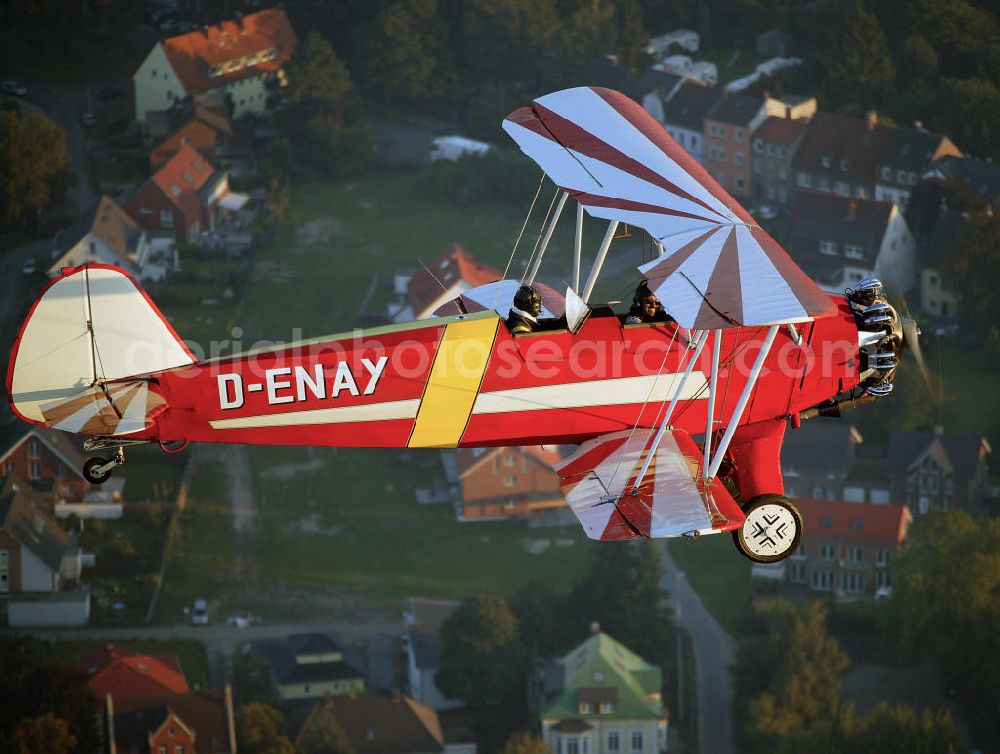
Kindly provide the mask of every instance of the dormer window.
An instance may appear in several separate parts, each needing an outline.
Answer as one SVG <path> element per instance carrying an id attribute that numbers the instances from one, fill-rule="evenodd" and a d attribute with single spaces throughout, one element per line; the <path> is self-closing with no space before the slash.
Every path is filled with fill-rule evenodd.
<path id="1" fill-rule="evenodd" d="M 176 184 L 172 184 L 170 188 L 171 193 L 175 196 L 180 196 L 182 192 L 181 188 Z"/>

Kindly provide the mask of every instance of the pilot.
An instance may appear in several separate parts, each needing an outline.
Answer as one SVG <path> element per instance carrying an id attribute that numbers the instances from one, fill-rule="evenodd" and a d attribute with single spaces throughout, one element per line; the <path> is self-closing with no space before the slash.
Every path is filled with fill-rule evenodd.
<path id="1" fill-rule="evenodd" d="M 662 307 L 658 299 L 650 290 L 646 281 L 642 281 L 636 289 L 633 299 L 633 304 L 625 321 L 626 325 L 643 324 L 667 321 L 668 317 Z"/>
<path id="2" fill-rule="evenodd" d="M 541 313 L 542 305 L 540 295 L 535 288 L 529 285 L 521 285 L 514 297 L 513 304 L 506 319 L 506 323 L 511 333 L 515 335 L 533 332 L 538 324 L 538 317 Z"/>

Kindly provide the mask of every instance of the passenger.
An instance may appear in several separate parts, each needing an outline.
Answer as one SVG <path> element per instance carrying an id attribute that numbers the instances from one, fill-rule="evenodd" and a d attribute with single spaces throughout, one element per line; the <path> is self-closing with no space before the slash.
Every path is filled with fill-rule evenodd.
<path id="1" fill-rule="evenodd" d="M 513 335 L 523 334 L 533 332 L 538 324 L 538 317 L 541 312 L 542 306 L 541 298 L 538 292 L 530 285 L 521 285 L 514 297 L 512 306 L 506 320 L 506 324 Z"/>
<path id="2" fill-rule="evenodd" d="M 633 300 L 633 304 L 625 321 L 626 325 L 643 324 L 668 321 L 669 317 L 663 309 L 658 299 L 649 289 L 647 284 L 644 280 L 636 289 Z"/>

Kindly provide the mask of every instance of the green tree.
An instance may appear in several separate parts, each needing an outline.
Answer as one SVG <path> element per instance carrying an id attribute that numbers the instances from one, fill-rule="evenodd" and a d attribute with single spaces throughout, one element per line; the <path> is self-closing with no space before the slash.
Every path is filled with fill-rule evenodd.
<path id="1" fill-rule="evenodd" d="M 265 658 L 261 655 L 252 651 L 246 652 L 239 650 L 235 654 L 232 665 L 233 683 L 234 692 L 238 701 L 242 704 L 253 702 L 263 702 L 271 697 L 271 686 L 269 666 Z"/>
<path id="2" fill-rule="evenodd" d="M 850 745 L 844 750 L 875 752 L 882 754 L 936 754 L 961 751 L 965 748 L 950 713 L 946 711 L 933 711 L 926 709 L 919 713 L 911 707 L 901 706 L 890 706 L 883 701 L 872 712 L 860 719 Z"/>
<path id="3" fill-rule="evenodd" d="M 500 701 L 509 695 L 523 691 L 526 653 L 518 632 L 517 620 L 506 603 L 495 597 L 482 595 L 465 599 L 444 623 L 441 630 L 442 650 L 440 667 L 435 677 L 435 683 L 445 695 L 462 700 L 469 706 L 479 706 Z"/>
<path id="4" fill-rule="evenodd" d="M 288 70 L 289 90 L 289 99 L 295 107 L 297 118 L 306 119 L 319 114 L 342 117 L 346 99 L 353 87 L 348 69 L 344 63 L 335 53 L 327 40 L 318 32 L 311 30 L 293 58 Z"/>
<path id="5" fill-rule="evenodd" d="M 614 5 L 606 0 L 574 0 L 569 6 L 569 16 L 562 28 L 562 46 L 564 53 L 580 60 L 584 60 L 596 55 L 604 55 L 614 48 L 617 32 L 614 20 L 615 13 Z"/>
<path id="6" fill-rule="evenodd" d="M 443 92 L 443 72 L 438 56 L 438 41 L 433 22 L 437 9 L 437 0 L 412 0 L 408 2 L 399 2 L 386 6 L 380 11 L 377 21 L 377 34 L 374 43 L 371 78 L 379 88 L 389 94 L 415 99 L 431 100 Z"/>
<path id="7" fill-rule="evenodd" d="M 0 115 L 0 225 L 9 225 L 19 222 L 27 212 L 39 212 L 51 202 L 55 180 L 69 165 L 65 132 L 48 119 L 34 111 L 23 117 L 11 110 L 1 110 Z"/>
<path id="8" fill-rule="evenodd" d="M 896 57 L 896 65 L 901 81 L 908 82 L 919 80 L 929 80 L 937 75 L 939 66 L 938 56 L 933 47 L 924 37 L 918 34 L 913 34 L 904 39 L 898 49 Z"/>
<path id="9" fill-rule="evenodd" d="M 857 103 L 866 108 L 877 106 L 884 101 L 891 91 L 895 78 L 895 71 L 884 34 L 875 15 L 867 11 L 860 0 L 855 0 L 843 12 L 842 25 L 836 42 L 828 54 L 827 64 L 829 88 L 837 103 Z"/>
<path id="10" fill-rule="evenodd" d="M 649 35 L 645 27 L 642 7 L 638 0 L 626 0 L 618 6 L 621 16 L 618 26 L 618 50 L 622 61 L 627 65 L 634 68 L 646 68 L 651 61 L 650 56 L 646 51 L 649 39 Z"/>
<path id="11" fill-rule="evenodd" d="M 293 745 L 284 733 L 284 727 L 281 715 L 276 709 L 268 704 L 259 702 L 251 702 L 240 706 L 237 721 L 237 730 L 238 748 L 241 754 L 295 754 Z"/>
<path id="12" fill-rule="evenodd" d="M 22 720 L 14 731 L 12 738 L 12 749 L 15 754 L 68 754 L 76 747 L 77 739 L 71 732 L 68 722 L 60 718 L 50 711 L 38 717 Z"/>
<path id="13" fill-rule="evenodd" d="M 322 705 L 312 719 L 304 745 L 299 747 L 297 754 L 354 754 L 354 750 L 346 734 L 330 708 L 326 705 Z"/>
<path id="14" fill-rule="evenodd" d="M 498 754 L 553 754 L 551 746 L 535 733 L 527 731 L 521 731 L 513 734 L 506 742 Z"/>
<path id="15" fill-rule="evenodd" d="M 318 115 L 307 122 L 305 132 L 305 139 L 301 146 L 306 148 L 300 152 L 300 162 L 308 161 L 312 169 L 317 170 L 325 176 L 334 178 L 355 175 L 368 163 L 372 154 L 372 137 L 369 128 L 360 122 L 346 122 L 324 115 Z"/>
<path id="16" fill-rule="evenodd" d="M 976 332 L 985 332 L 986 328 L 1000 321 L 1000 292 L 996 285 L 996 280 L 1000 279 L 1000 216 L 982 214 L 973 218 L 963 227 L 949 253 L 945 255 L 942 273 L 948 288 L 962 293 L 961 318 Z"/>

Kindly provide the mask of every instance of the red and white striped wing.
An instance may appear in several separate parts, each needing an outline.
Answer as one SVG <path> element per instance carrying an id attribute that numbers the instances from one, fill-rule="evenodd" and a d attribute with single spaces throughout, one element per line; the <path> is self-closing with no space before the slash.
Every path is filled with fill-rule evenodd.
<path id="1" fill-rule="evenodd" d="M 641 106 L 618 92 L 602 88 L 582 87 L 549 94 L 511 113 L 502 126 L 555 183 L 573 195 L 592 216 L 638 225 L 659 241 L 665 249 L 658 259 L 641 267 L 668 312 L 684 327 L 699 329 L 797 322 L 831 314 L 836 310 L 829 299 L 753 219 Z"/>
<path id="2" fill-rule="evenodd" d="M 562 480 L 561 489 L 588 536 L 593 539 L 614 540 L 641 537 L 673 537 L 690 533 L 709 534 L 732 530 L 742 525 L 745 516 L 719 479 L 707 481 L 700 478 L 701 452 L 687 433 L 679 429 L 665 433 L 637 493 L 631 491 L 649 448 L 656 429 L 642 429 L 631 432 L 627 430 L 598 437 L 581 445 L 574 454 L 555 467 Z"/>

